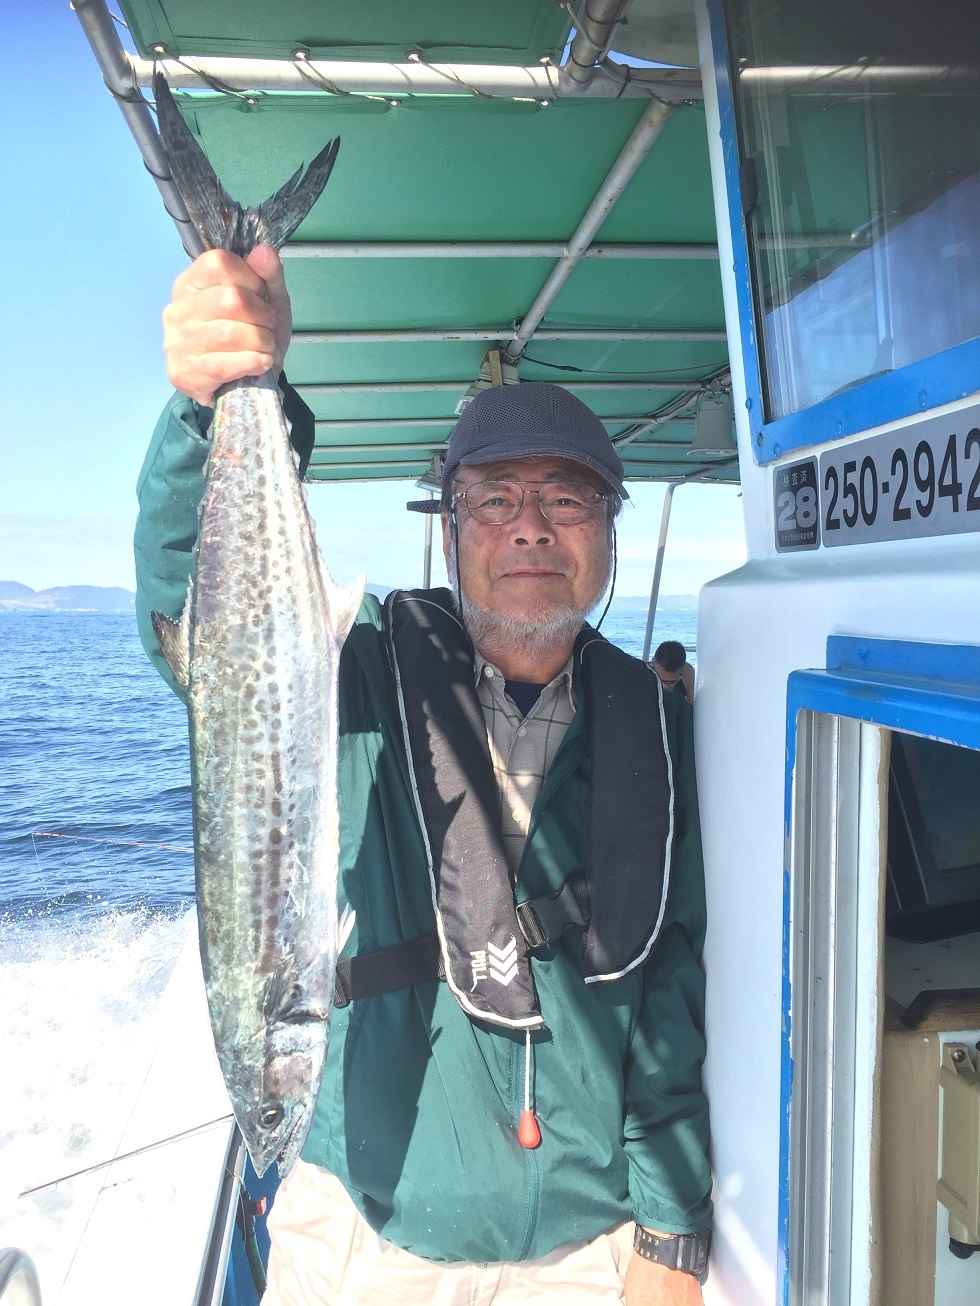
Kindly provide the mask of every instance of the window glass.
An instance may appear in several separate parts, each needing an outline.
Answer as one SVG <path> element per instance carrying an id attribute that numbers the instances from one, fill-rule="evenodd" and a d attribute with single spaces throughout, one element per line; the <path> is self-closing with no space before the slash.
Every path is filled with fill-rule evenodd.
<path id="1" fill-rule="evenodd" d="M 972 0 L 822 0 L 821 5 L 801 5 L 798 0 L 725 0 L 743 168 L 742 179 L 767 420 L 773 420 L 980 335 L 980 7 Z"/>

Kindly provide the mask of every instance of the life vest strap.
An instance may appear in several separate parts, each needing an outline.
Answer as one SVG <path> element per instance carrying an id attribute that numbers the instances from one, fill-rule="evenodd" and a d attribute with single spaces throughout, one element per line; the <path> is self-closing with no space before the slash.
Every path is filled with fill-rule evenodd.
<path id="1" fill-rule="evenodd" d="M 433 932 L 393 946 L 337 961 L 333 1006 L 345 1007 L 353 1000 L 377 995 L 429 981 L 446 979 L 437 933 Z M 589 894 L 585 875 L 577 875 L 569 878 L 555 894 L 540 897 L 516 904 L 518 921 L 528 947 L 534 949 L 553 941 L 573 926 L 587 927 L 589 919 Z"/>
<path id="2" fill-rule="evenodd" d="M 569 878 L 558 892 L 552 895 L 527 900 L 517 904 L 518 921 L 529 948 L 534 949 L 557 938 L 567 929 L 575 925 L 587 927 L 590 917 L 590 908 L 588 884 L 585 875 L 577 875 Z"/>
<path id="3" fill-rule="evenodd" d="M 347 1006 L 353 999 L 376 996 L 387 992 L 433 980 L 445 978 L 438 936 L 434 933 L 358 956 L 340 959 L 337 964 L 333 1004 L 337 1007 Z"/>

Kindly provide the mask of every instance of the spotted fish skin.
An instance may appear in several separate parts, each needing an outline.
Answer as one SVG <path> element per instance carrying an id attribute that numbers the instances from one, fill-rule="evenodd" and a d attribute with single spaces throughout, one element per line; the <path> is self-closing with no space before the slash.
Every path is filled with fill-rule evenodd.
<path id="1" fill-rule="evenodd" d="M 326 1051 L 337 954 L 337 684 L 341 647 L 361 601 L 363 578 L 346 591 L 335 588 L 319 554 L 272 376 L 230 387 L 217 399 L 200 521 L 194 582 L 179 627 L 154 616 L 160 642 L 179 680 L 186 649 L 185 691 L 190 725 L 196 880 L 201 953 L 216 1052 L 240 1129 L 259 1175 L 276 1158 L 284 1175 L 298 1156 L 311 1124 Z"/>
<path id="2" fill-rule="evenodd" d="M 216 1052 L 239 1127 L 259 1176 L 277 1159 L 281 1175 L 289 1172 L 309 1132 L 326 1054 L 337 952 L 338 809 L 337 802 L 337 684 L 341 647 L 362 599 L 363 576 L 348 591 L 334 587 L 319 552 L 272 372 L 225 385 L 216 398 L 201 508 L 195 572 L 180 623 L 152 613 L 156 636 L 187 702 L 190 730 L 197 900 L 202 962 Z M 325 148 L 301 179 L 299 174 L 257 210 L 242 210 L 224 193 L 159 77 L 155 85 L 162 135 L 178 186 L 206 240 L 245 255 L 258 239 L 281 245 L 319 195 L 334 163 L 338 141 Z"/>
<path id="3" fill-rule="evenodd" d="M 261 1173 L 272 1156 L 282 1156 L 281 1168 L 288 1171 L 309 1129 L 325 1055 L 336 965 L 338 832 L 336 762 L 337 740 L 337 678 L 341 646 L 359 605 L 363 583 L 346 593 L 335 590 L 320 557 L 281 411 L 278 390 L 270 386 L 236 386 L 218 399 L 200 529 L 191 624 L 188 700 L 191 727 L 196 859 L 202 959 L 219 1062 L 255 1167 Z"/>

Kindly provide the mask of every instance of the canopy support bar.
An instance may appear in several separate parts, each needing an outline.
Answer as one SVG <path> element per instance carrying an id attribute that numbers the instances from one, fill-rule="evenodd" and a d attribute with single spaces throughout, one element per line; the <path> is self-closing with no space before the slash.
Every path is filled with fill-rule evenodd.
<path id="1" fill-rule="evenodd" d="M 639 167 L 671 116 L 674 106 L 654 98 L 646 108 L 616 161 L 583 217 L 568 246 L 506 347 L 505 357 L 514 362 L 520 357 L 545 315 Z M 546 338 L 542 331 L 538 338 Z"/>
<path id="2" fill-rule="evenodd" d="M 406 460 L 385 458 L 362 462 L 309 461 L 307 473 L 330 471 L 339 472 L 362 471 L 377 471 L 381 469 L 400 469 L 380 477 L 363 476 L 357 479 L 366 480 L 384 479 L 389 480 L 407 479 L 421 474 L 429 466 L 430 458 L 424 452 L 416 459 Z M 664 480 L 675 482 L 707 479 L 713 476 L 716 469 L 705 465 L 688 470 L 687 465 L 688 459 L 673 459 L 656 462 L 625 464 L 625 475 L 631 479 Z M 323 447 L 313 450 L 314 454 L 328 451 Z"/>
<path id="3" fill-rule="evenodd" d="M 291 344 L 386 344 L 396 342 L 497 342 L 508 339 L 510 328 L 429 329 L 294 331 Z M 539 341 L 602 341 L 704 343 L 728 343 L 725 330 L 639 329 L 544 328 L 535 332 L 535 339 Z"/>
<path id="4" fill-rule="evenodd" d="M 642 661 L 646 663 L 649 659 L 658 600 L 673 494 L 679 482 L 675 481 L 667 485 L 662 511 L 655 563 L 642 652 Z"/>
<path id="5" fill-rule="evenodd" d="M 370 453 L 379 453 L 424 452 L 428 455 L 438 452 L 445 452 L 446 440 L 434 439 L 426 442 L 368 443 L 346 444 L 319 443 L 314 446 L 313 453 L 345 454 Z M 675 441 L 653 441 L 638 447 L 643 451 L 687 451 L 690 447 L 690 443 Z M 450 425 L 453 419 L 447 419 L 446 425 Z M 376 425 L 386 425 L 382 421 Z"/>
<path id="6" fill-rule="evenodd" d="M 442 417 L 433 417 L 387 418 L 382 416 L 367 419 L 361 418 L 350 419 L 336 418 L 315 420 L 316 430 L 390 428 L 395 429 L 418 428 L 451 428 L 457 421 L 456 413 Z M 606 425 L 632 425 L 648 419 L 631 416 L 599 416 L 599 421 Z M 694 417 L 669 419 L 672 425 L 694 425 Z"/>
<path id="7" fill-rule="evenodd" d="M 569 246 L 562 242 L 492 242 L 436 241 L 376 242 L 308 241 L 288 244 L 281 251 L 283 259 L 319 258 L 563 258 L 569 254 Z M 717 261 L 718 245 L 706 243 L 622 243 L 590 244 L 580 256 L 585 258 L 620 259 L 702 260 Z"/>
<path id="8" fill-rule="evenodd" d="M 306 59 L 302 61 L 223 57 L 200 57 L 178 63 L 167 56 L 176 52 L 155 46 L 171 88 L 214 91 L 216 83 L 239 91 L 300 92 L 330 96 L 329 87 L 337 87 L 337 94 L 364 94 L 396 99 L 413 95 L 470 96 L 476 91 L 485 96 L 550 103 L 571 92 L 562 88 L 560 69 L 541 65 L 526 66 L 461 64 L 389 63 Z M 624 76 L 613 76 L 599 68 L 588 85 L 573 92 L 580 98 L 646 98 L 651 94 L 687 100 L 704 98 L 698 71 L 634 68 L 632 78 L 624 85 Z M 132 78 L 138 86 L 151 86 L 154 62 L 124 54 Z"/>
<path id="9" fill-rule="evenodd" d="M 559 91 L 567 95 L 585 94 L 594 79 L 597 70 L 595 64 L 608 52 L 616 27 L 629 7 L 630 0 L 592 0 L 582 4 L 576 22 L 577 30 L 571 44 L 567 58 L 559 72 Z"/>
<path id="10" fill-rule="evenodd" d="M 470 384 L 468 380 L 452 381 L 390 382 L 352 382 L 297 384 L 292 387 L 300 396 L 338 396 L 380 394 L 462 393 Z M 689 387 L 689 378 L 675 381 L 630 381 L 600 382 L 570 379 L 559 382 L 564 388 L 576 391 L 603 392 L 672 392 Z"/>
<path id="11" fill-rule="evenodd" d="M 170 168 L 153 117 L 135 82 L 129 55 L 122 46 L 104 0 L 74 0 L 73 6 L 102 72 L 106 87 L 117 103 L 135 139 L 147 169 L 160 191 L 166 209 L 176 226 L 186 251 L 191 258 L 204 251 L 204 243 L 189 218 L 183 201 L 172 178 Z"/>

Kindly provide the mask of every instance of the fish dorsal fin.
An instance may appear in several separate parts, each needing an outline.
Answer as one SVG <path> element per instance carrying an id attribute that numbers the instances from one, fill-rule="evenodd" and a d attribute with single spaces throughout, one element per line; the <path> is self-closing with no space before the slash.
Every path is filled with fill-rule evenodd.
<path id="1" fill-rule="evenodd" d="M 155 611 L 151 613 L 152 626 L 164 657 L 173 674 L 180 689 L 186 694 L 189 682 L 190 649 L 189 644 L 189 597 L 180 619 L 176 621 L 162 613 Z"/>
<path id="2" fill-rule="evenodd" d="M 339 138 L 330 141 L 311 163 L 304 174 L 302 167 L 273 195 L 256 208 L 244 208 L 229 196 L 222 186 L 205 154 L 182 117 L 162 74 L 156 73 L 153 83 L 160 133 L 175 182 L 194 225 L 208 248 L 222 248 L 244 257 L 259 243 L 268 243 L 279 249 L 286 242 L 310 211 L 326 185 L 339 150 Z"/>

